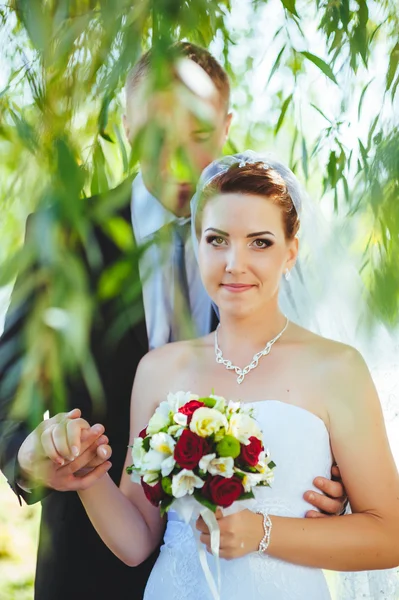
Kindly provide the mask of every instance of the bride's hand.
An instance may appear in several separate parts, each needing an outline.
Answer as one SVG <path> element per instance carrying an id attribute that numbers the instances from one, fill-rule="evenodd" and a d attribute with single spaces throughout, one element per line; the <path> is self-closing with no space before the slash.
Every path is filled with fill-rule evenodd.
<path id="1" fill-rule="evenodd" d="M 313 483 L 323 493 L 317 493 L 313 491 L 306 491 L 303 498 L 319 510 L 309 510 L 305 516 L 309 518 L 317 518 L 340 515 L 344 514 L 348 501 L 345 489 L 343 484 L 338 466 L 334 465 L 331 472 L 332 480 L 322 477 L 317 477 Z"/>
<path id="2" fill-rule="evenodd" d="M 263 520 L 262 515 L 254 513 L 247 509 L 241 511 L 228 516 L 224 516 L 221 510 L 217 508 L 216 515 L 220 530 L 220 549 L 219 554 L 221 558 L 228 559 L 238 558 L 250 553 L 257 551 L 264 534 L 263 529 Z M 200 540 L 206 546 L 207 551 L 211 553 L 211 543 L 209 529 L 201 516 L 197 520 L 196 527 L 201 533 Z"/>

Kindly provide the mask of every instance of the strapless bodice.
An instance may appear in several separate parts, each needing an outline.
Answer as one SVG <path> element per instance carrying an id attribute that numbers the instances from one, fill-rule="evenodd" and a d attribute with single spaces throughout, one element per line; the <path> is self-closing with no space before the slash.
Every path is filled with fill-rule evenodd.
<path id="1" fill-rule="evenodd" d="M 265 445 L 270 451 L 271 458 L 276 464 L 272 487 L 256 487 L 256 500 L 251 510 L 266 509 L 272 515 L 303 518 L 311 507 L 302 496 L 306 490 L 316 489 L 312 483 L 316 476 L 331 477 L 332 457 L 328 430 L 322 419 L 302 408 L 275 399 L 249 403 L 262 430 Z M 268 556 L 262 557 L 257 552 L 229 561 L 221 559 L 222 585 L 222 600 L 326 600 L 330 598 L 323 572 L 319 569 L 298 566 Z M 145 600 L 158 600 L 162 597 L 166 600 L 212 600 L 200 565 L 193 529 L 178 519 L 176 513 L 171 512 L 160 554 L 149 579 L 145 594 Z M 208 556 L 208 562 L 211 569 L 215 573 L 213 556 Z"/>

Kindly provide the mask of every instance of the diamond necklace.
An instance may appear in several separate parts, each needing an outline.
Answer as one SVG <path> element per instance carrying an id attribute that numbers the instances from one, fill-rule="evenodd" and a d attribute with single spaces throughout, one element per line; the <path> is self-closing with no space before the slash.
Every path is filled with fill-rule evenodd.
<path id="1" fill-rule="evenodd" d="M 223 358 L 222 352 L 218 344 L 218 337 L 217 333 L 220 326 L 220 322 L 215 331 L 214 337 L 215 345 L 214 343 L 216 362 L 224 365 L 229 370 L 234 370 L 237 375 L 237 383 L 241 384 L 247 374 L 253 369 L 257 367 L 260 358 L 269 354 L 274 343 L 281 337 L 288 327 L 289 321 L 286 316 L 286 323 L 284 327 L 272 340 L 268 341 L 264 349 L 254 355 L 251 363 L 246 366 L 242 369 L 240 367 L 233 365 L 231 361 Z"/>

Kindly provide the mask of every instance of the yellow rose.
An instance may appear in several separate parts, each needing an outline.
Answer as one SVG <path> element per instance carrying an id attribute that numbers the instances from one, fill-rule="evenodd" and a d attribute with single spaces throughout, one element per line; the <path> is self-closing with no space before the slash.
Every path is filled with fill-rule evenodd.
<path id="1" fill-rule="evenodd" d="M 199 436 L 205 438 L 217 433 L 223 427 L 228 428 L 228 423 L 226 417 L 221 413 L 213 408 L 201 407 L 194 412 L 190 424 L 190 429 Z"/>

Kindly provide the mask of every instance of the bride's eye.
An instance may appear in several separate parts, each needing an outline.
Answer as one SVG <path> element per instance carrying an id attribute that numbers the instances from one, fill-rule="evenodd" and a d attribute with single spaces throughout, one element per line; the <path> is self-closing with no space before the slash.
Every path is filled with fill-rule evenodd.
<path id="1" fill-rule="evenodd" d="M 257 238 L 259 239 L 255 239 L 252 243 L 257 249 L 264 249 L 269 247 L 273 245 L 273 243 L 271 240 L 267 239 Z"/>
<path id="2" fill-rule="evenodd" d="M 223 237 L 214 235 L 212 236 L 208 236 L 206 239 L 207 243 L 217 247 L 222 245 L 225 243 L 225 239 Z"/>

